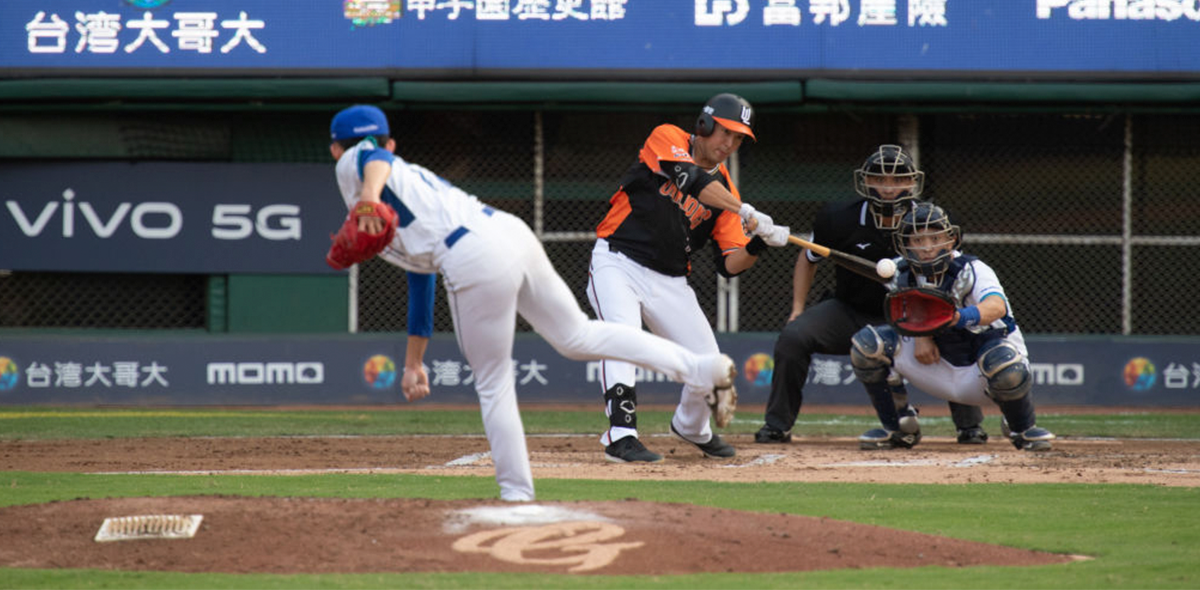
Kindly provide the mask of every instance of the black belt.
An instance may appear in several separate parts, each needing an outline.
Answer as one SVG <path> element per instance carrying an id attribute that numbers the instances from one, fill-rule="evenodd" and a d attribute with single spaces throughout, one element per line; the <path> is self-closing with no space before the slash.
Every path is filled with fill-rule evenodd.
<path id="1" fill-rule="evenodd" d="M 450 248 L 465 235 L 471 231 L 464 226 L 460 226 L 454 230 L 443 240 L 447 248 Z M 485 215 L 491 216 L 496 212 L 491 206 L 485 206 L 482 210 Z"/>

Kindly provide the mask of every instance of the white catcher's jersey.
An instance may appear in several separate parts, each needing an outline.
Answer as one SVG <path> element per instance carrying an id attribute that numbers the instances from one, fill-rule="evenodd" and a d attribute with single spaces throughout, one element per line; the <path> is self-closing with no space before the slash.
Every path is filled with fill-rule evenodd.
<path id="1" fill-rule="evenodd" d="M 473 226 L 484 215 L 485 205 L 476 197 L 461 190 L 422 166 L 407 162 L 400 157 L 376 146 L 372 139 L 367 138 L 343 154 L 336 166 L 336 176 L 340 191 L 348 207 L 358 201 L 362 183 L 362 170 L 368 160 L 383 159 L 391 162 L 391 174 L 385 185 L 381 199 L 395 210 L 399 218 L 399 228 L 391 244 L 380 256 L 405 270 L 426 274 L 437 273 L 449 248 L 447 241 L 460 228 Z"/>
<path id="2" fill-rule="evenodd" d="M 964 366 L 954 366 L 943 358 L 932 364 L 923 364 L 915 359 L 912 337 L 904 336 L 893 360 L 896 371 L 917 388 L 938 398 L 965 404 L 981 406 L 993 403 L 986 393 L 987 381 L 975 364 Z M 960 279 L 968 280 L 973 274 L 973 285 L 961 295 L 960 307 L 976 305 L 988 296 L 1001 296 L 1008 307 L 1008 300 L 994 270 L 984 262 L 976 259 L 968 262 L 959 274 Z M 1005 336 L 1005 340 L 1016 346 L 1028 362 L 1028 351 L 1020 329 L 1013 322 L 1012 331 Z M 989 326 L 976 326 L 973 331 L 982 331 L 991 327 L 1002 328 L 1006 326 L 1005 320 L 1012 322 L 1012 310 L 1009 306 L 1007 315 Z M 923 281 L 918 277 L 918 284 L 924 286 Z"/>
<path id="3" fill-rule="evenodd" d="M 990 328 L 1005 328 L 1008 322 L 1013 322 L 1013 312 L 1003 288 L 995 272 L 989 265 L 978 259 L 973 259 L 965 264 L 963 269 L 960 273 L 952 294 L 959 299 L 959 307 L 965 307 L 978 304 L 987 296 L 998 296 L 1004 299 L 1007 310 L 1006 316 L 995 321 L 991 324 L 972 328 L 974 332 L 981 332 Z M 1008 335 L 1007 339 L 1017 345 L 1023 353 L 1027 353 L 1022 334 L 1014 322 L 1012 330 Z M 971 288 L 960 295 L 958 291 L 959 283 L 969 281 Z M 917 286 L 932 287 L 922 276 L 917 275 Z M 956 251 L 953 257 L 957 257 L 961 254 Z"/>

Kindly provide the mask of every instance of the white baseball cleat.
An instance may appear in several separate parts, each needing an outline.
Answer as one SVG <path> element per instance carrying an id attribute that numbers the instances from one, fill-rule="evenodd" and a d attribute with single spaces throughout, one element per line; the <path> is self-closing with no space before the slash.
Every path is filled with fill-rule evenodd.
<path id="1" fill-rule="evenodd" d="M 736 409 L 738 396 L 733 383 L 737 373 L 733 360 L 727 355 L 721 354 L 714 359 L 711 371 L 713 390 L 705 397 L 710 407 L 717 427 L 724 428 L 732 421 Z"/>

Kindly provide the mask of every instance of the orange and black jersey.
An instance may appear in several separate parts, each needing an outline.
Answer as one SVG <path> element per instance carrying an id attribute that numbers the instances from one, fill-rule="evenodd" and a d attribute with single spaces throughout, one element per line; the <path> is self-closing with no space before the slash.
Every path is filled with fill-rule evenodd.
<path id="1" fill-rule="evenodd" d="M 639 153 L 638 161 L 629 168 L 621 179 L 621 186 L 611 198 L 609 211 L 597 228 L 597 236 L 608 241 L 610 248 L 655 271 L 672 276 L 686 276 L 690 269 L 689 256 L 712 239 L 722 255 L 727 255 L 747 244 L 751 240 L 743 231 L 740 217 L 734 212 L 713 209 L 699 202 L 698 194 L 711 182 L 720 182 L 740 201 L 740 196 L 723 163 L 711 172 L 698 169 L 691 157 L 691 135 L 675 125 L 662 125 L 654 129 Z M 699 172 L 698 177 L 682 179 L 676 174 L 667 174 L 677 164 Z M 717 261 L 718 271 L 726 275 L 723 261 Z"/>

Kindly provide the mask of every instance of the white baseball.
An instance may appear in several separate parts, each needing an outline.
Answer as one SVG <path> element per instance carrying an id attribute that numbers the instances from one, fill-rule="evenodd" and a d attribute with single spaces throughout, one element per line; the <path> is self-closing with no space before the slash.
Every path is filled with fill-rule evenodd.
<path id="1" fill-rule="evenodd" d="M 886 279 L 891 278 L 895 273 L 897 269 L 895 262 L 889 258 L 883 258 L 878 261 L 876 265 L 876 271 L 879 276 Z"/>

